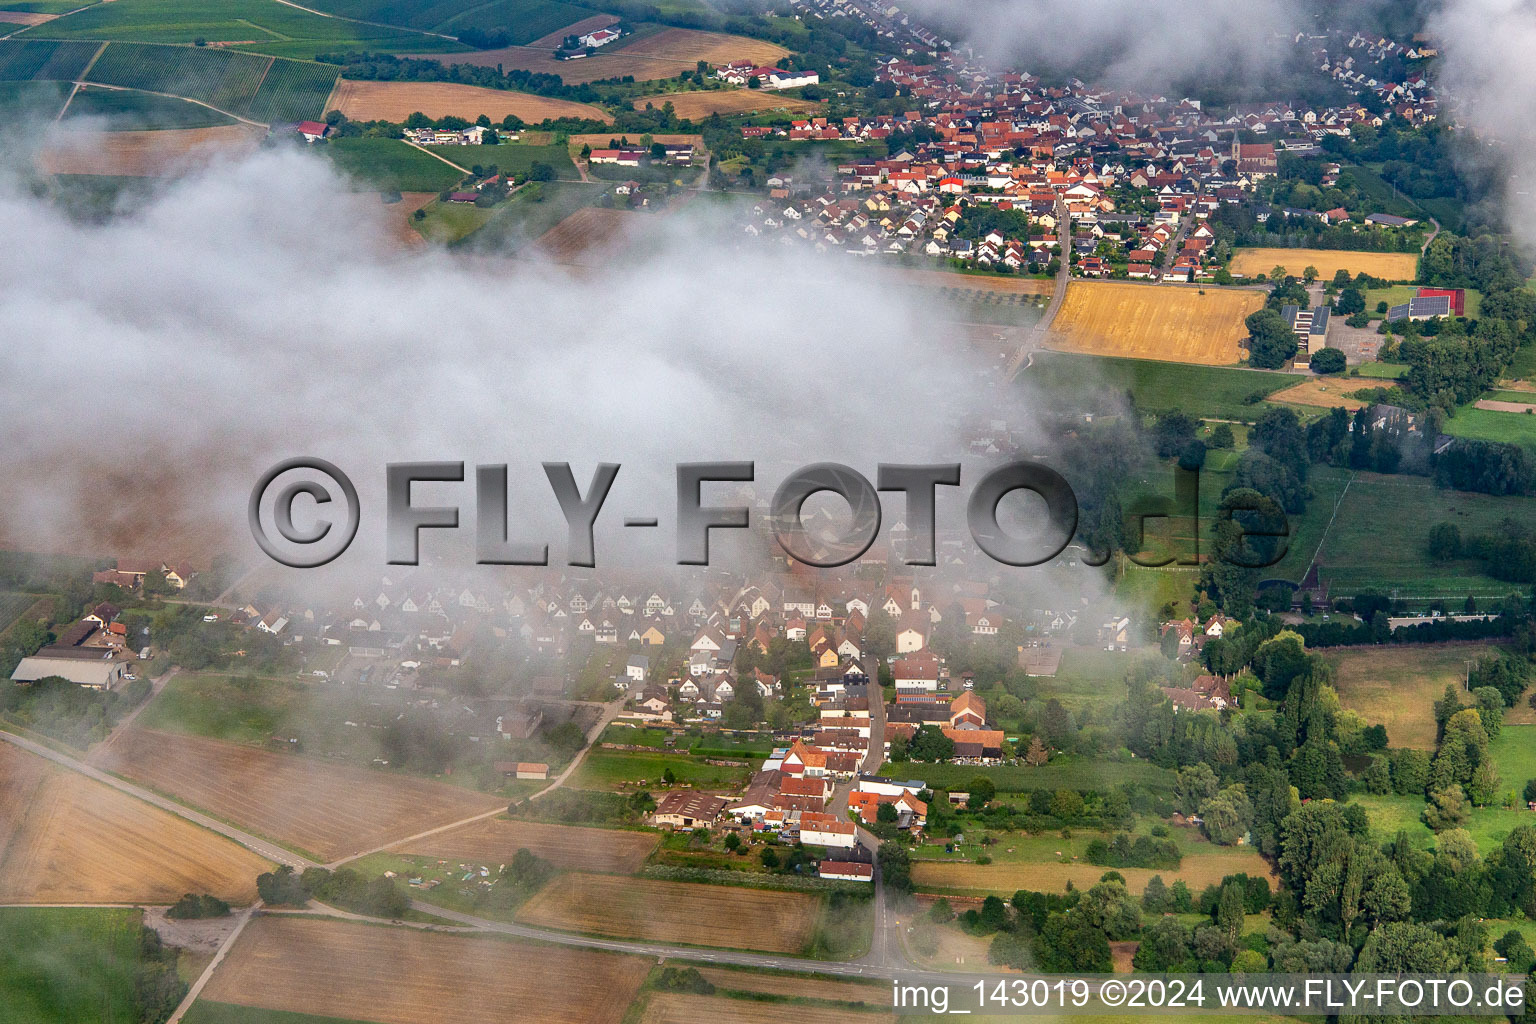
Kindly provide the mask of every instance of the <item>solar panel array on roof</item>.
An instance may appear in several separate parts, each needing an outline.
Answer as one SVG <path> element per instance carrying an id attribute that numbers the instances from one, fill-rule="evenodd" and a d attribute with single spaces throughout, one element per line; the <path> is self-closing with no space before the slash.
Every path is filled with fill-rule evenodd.
<path id="1" fill-rule="evenodd" d="M 1326 334 L 1330 313 L 1330 307 L 1324 305 L 1314 309 L 1309 333 L 1314 336 L 1321 336 Z"/>
<path id="2" fill-rule="evenodd" d="M 1439 295 L 1411 298 L 1409 304 L 1409 315 L 1414 318 L 1421 317 L 1450 316 L 1452 301 L 1451 296 Z"/>

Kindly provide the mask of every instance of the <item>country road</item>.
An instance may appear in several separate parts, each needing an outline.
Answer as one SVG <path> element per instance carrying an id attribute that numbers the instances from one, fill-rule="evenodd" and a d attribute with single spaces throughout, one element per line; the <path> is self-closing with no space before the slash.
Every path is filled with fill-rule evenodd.
<path id="1" fill-rule="evenodd" d="M 1060 248 L 1060 267 L 1056 277 L 1051 299 L 1038 322 L 1034 325 L 1011 361 L 1005 373 L 1005 380 L 1012 381 L 1033 362 L 1033 351 L 1043 347 L 1050 334 L 1052 324 L 1064 302 L 1071 279 L 1070 256 L 1072 241 L 1070 212 L 1064 201 L 1058 200 L 1056 208 L 1058 227 L 1057 241 Z"/>

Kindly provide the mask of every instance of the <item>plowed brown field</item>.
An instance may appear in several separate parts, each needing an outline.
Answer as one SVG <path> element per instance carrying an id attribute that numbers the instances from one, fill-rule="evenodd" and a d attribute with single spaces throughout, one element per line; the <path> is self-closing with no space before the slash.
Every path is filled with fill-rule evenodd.
<path id="1" fill-rule="evenodd" d="M 249 903 L 255 898 L 255 875 L 272 868 L 268 862 L 224 838 L 81 775 L 56 768 L 34 755 L 0 743 L 0 901 L 51 903 L 172 903 L 186 892 L 208 892 L 234 903 Z"/>
<path id="2" fill-rule="evenodd" d="M 565 117 L 607 122 L 613 120 L 606 112 L 592 105 L 507 90 L 493 89 L 455 83 L 354 81 L 344 79 L 339 82 L 330 104 L 354 120 L 385 120 L 402 123 L 411 113 L 420 112 L 435 119 L 451 115 L 473 120 L 483 113 L 496 123 L 511 114 L 530 124 Z"/>
<path id="3" fill-rule="evenodd" d="M 500 863 L 509 861 L 518 850 L 523 848 L 565 869 L 629 875 L 641 866 L 660 840 L 658 834 L 580 827 L 492 818 L 473 823 L 414 842 L 404 844 L 398 849 L 403 853 L 451 860 Z"/>
<path id="4" fill-rule="evenodd" d="M 798 893 L 587 874 L 565 874 L 550 883 L 525 904 L 516 917 L 521 922 L 568 931 L 689 944 L 790 953 L 800 953 L 811 941 L 820 901 L 816 896 Z"/>
<path id="5" fill-rule="evenodd" d="M 437 1024 L 448 1021 L 503 1022 L 521 1024 L 618 1024 L 649 968 L 647 960 L 593 951 L 308 918 L 263 916 L 251 922 L 202 993 L 207 1000 L 322 1016 L 397 1024 Z"/>
<path id="6" fill-rule="evenodd" d="M 202 738 L 130 727 L 102 755 L 102 766 L 264 836 L 310 852 L 329 862 L 489 810 L 503 803 L 500 799 L 452 786 L 359 768 L 332 765 L 295 755 L 278 753 Z"/>

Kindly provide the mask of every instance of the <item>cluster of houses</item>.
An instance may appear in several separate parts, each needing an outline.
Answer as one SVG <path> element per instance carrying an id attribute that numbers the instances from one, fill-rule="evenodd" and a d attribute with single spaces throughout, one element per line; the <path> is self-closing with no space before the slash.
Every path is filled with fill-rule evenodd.
<path id="1" fill-rule="evenodd" d="M 422 145 L 483 145 L 486 132 L 492 129 L 479 125 L 473 125 L 461 130 L 455 130 L 435 128 L 403 129 L 403 137 L 407 141 Z M 514 142 L 518 136 L 510 134 L 505 137 Z"/>
<path id="2" fill-rule="evenodd" d="M 119 559 L 114 563 L 116 568 L 93 572 L 92 579 L 93 584 L 112 584 L 131 591 L 141 590 L 146 579 L 152 577 L 162 580 L 174 590 L 184 589 L 198 573 L 188 564 L 157 561 Z"/>
<path id="3" fill-rule="evenodd" d="M 654 162 L 652 152 L 645 148 L 623 145 L 613 148 L 593 149 L 587 160 L 592 164 L 637 168 Z M 664 151 L 663 160 L 667 165 L 682 166 L 692 164 L 695 148 L 692 143 L 674 142 L 661 143 Z"/>
<path id="4" fill-rule="evenodd" d="M 889 56 L 875 75 L 911 96 L 913 108 L 904 113 L 796 120 L 787 127 L 744 126 L 742 136 L 877 143 L 900 137 L 908 146 L 886 158 L 843 162 L 830 180 L 796 183 L 782 177 L 768 179 L 769 200 L 755 207 L 748 232 L 798 239 L 821 250 L 898 254 L 921 253 L 1017 270 L 1042 268 L 1054 254 L 1067 261 L 1056 240 L 1068 228 L 1075 273 L 1102 277 L 1123 266 L 1129 278 L 1186 282 L 1213 278 L 1212 235 L 1201 223 L 1223 205 L 1252 201 L 1256 184 L 1276 174 L 1282 154 L 1316 154 L 1327 136 L 1347 136 L 1355 125 L 1380 125 L 1384 118 L 1355 100 L 1334 108 L 1287 103 L 1238 104 L 1219 115 L 1207 114 L 1198 101 L 1090 87 L 1079 81 L 1050 86 L 1027 74 L 1001 74 L 941 48 L 924 63 Z M 1436 117 L 1435 91 L 1417 70 L 1396 84 L 1366 77 L 1355 91 L 1374 91 L 1393 114 L 1416 124 Z M 965 207 L 982 205 L 1021 210 L 1036 226 L 1030 237 L 978 237 L 962 228 Z M 1319 61 L 1331 69 L 1325 45 L 1363 51 L 1338 59 L 1350 66 L 1393 56 L 1397 43 L 1298 39 L 1297 45 L 1323 46 Z M 816 17 L 855 17 L 845 2 L 805 4 Z M 1344 211 L 1283 211 L 1328 220 Z M 1363 227 L 1400 226 L 1379 218 Z M 1063 209 L 1071 225 L 1058 225 Z"/>

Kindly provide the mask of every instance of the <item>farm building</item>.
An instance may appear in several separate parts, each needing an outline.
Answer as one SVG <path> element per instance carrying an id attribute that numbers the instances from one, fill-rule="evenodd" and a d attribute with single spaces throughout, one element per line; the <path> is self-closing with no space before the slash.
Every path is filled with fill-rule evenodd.
<path id="1" fill-rule="evenodd" d="M 857 845 L 857 828 L 853 823 L 836 820 L 829 815 L 822 815 L 830 820 L 808 820 L 802 815 L 800 833 L 801 844 L 833 848 L 852 848 Z"/>
<path id="2" fill-rule="evenodd" d="M 820 863 L 818 870 L 819 877 L 832 880 L 873 882 L 873 865 L 847 861 L 835 861 L 827 860 Z"/>
<path id="3" fill-rule="evenodd" d="M 64 647 L 54 646 L 44 648 L 35 655 L 22 659 L 10 677 L 13 682 L 28 683 L 50 677 L 59 677 L 87 688 L 99 690 L 111 690 L 128 676 L 130 661 L 111 648 L 97 647 Z"/>
<path id="4" fill-rule="evenodd" d="M 709 827 L 716 821 L 726 806 L 728 800 L 717 795 L 693 791 L 674 791 L 666 794 L 659 804 L 653 818 L 656 825 L 682 829 L 692 829 Z"/>
<path id="5" fill-rule="evenodd" d="M 616 30 L 605 28 L 582 35 L 578 40 L 582 46 L 595 48 L 604 46 L 615 41 L 621 37 L 622 33 Z"/>

